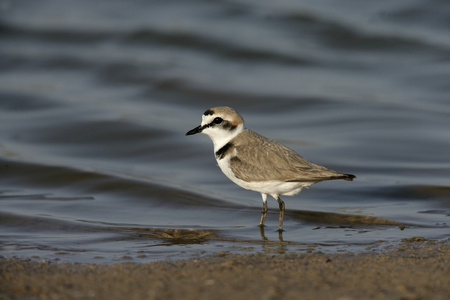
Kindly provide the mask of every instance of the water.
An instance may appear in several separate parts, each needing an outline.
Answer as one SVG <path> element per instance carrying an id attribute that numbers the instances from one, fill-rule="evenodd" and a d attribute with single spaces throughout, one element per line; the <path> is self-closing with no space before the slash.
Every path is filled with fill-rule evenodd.
<path id="1" fill-rule="evenodd" d="M 185 258 L 221 251 L 236 253 L 262 252 L 356 251 L 393 246 L 405 237 L 422 236 L 431 240 L 449 237 L 450 181 L 450 40 L 448 36 L 450 5 L 448 1 L 381 1 L 363 4 L 358 1 L 280 1 L 265 3 L 258 1 L 77 1 L 2 1 L 0 10 L 0 256 L 67 262 L 89 262 L 148 261 Z M 185 133 L 199 124 L 204 110 L 217 105 L 227 105 L 236 108 L 245 118 L 247 127 L 287 145 L 312 161 L 342 172 L 356 174 L 355 182 L 336 181 L 319 183 L 293 197 L 284 197 L 286 205 L 285 230 L 281 236 L 276 232 L 278 220 L 277 203 L 271 198 L 264 233 L 258 227 L 262 202 L 259 193 L 244 190 L 230 182 L 217 168 L 209 138 L 202 135 L 185 137 Z"/>

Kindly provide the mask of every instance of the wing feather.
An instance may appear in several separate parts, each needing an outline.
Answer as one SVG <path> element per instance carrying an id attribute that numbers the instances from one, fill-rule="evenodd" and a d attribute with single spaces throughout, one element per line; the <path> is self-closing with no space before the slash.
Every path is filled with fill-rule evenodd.
<path id="1" fill-rule="evenodd" d="M 314 182 L 333 179 L 345 179 L 350 180 L 347 174 L 342 174 L 311 162 L 307 160 L 289 148 L 277 142 L 264 137 L 252 131 L 246 129 L 233 141 L 237 155 L 231 158 L 231 168 L 237 178 L 246 181 L 265 181 L 269 180 L 295 182 Z M 253 146 L 258 144 L 258 148 Z"/>

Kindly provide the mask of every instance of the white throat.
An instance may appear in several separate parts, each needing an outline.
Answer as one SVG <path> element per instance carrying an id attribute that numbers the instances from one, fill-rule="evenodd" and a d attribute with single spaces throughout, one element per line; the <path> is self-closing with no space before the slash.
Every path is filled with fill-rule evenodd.
<path id="1" fill-rule="evenodd" d="M 231 131 L 222 129 L 217 129 L 215 128 L 204 130 L 203 133 L 209 136 L 213 142 L 214 146 L 214 150 L 215 152 L 222 148 L 222 147 L 228 143 L 239 134 L 244 130 L 244 128 L 243 124 L 239 125 L 235 129 Z"/>

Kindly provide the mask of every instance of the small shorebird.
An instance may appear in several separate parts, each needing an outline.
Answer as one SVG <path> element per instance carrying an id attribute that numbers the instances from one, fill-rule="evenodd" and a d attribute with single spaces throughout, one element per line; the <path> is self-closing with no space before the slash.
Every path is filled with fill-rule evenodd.
<path id="1" fill-rule="evenodd" d="M 343 174 L 310 162 L 289 148 L 277 142 L 262 136 L 244 127 L 244 120 L 233 108 L 222 106 L 206 110 L 203 115 L 201 125 L 187 132 L 186 135 L 191 135 L 199 133 L 203 133 L 209 136 L 213 142 L 215 157 L 219 166 L 224 174 L 235 183 L 243 188 L 261 193 L 263 201 L 263 206 L 260 224 L 263 228 L 268 209 L 267 202 L 267 195 L 271 195 L 279 204 L 279 231 L 282 231 L 285 204 L 278 195 L 292 196 L 299 193 L 302 189 L 320 181 L 341 179 L 351 181 L 356 177 L 351 174 Z"/>

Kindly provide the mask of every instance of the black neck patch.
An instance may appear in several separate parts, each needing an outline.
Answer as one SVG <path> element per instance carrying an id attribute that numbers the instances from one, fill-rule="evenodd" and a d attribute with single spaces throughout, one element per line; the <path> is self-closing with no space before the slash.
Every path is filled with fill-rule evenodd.
<path id="1" fill-rule="evenodd" d="M 215 152 L 216 158 L 220 160 L 224 158 L 233 147 L 234 146 L 233 143 L 230 142 L 226 144 L 217 151 Z"/>

